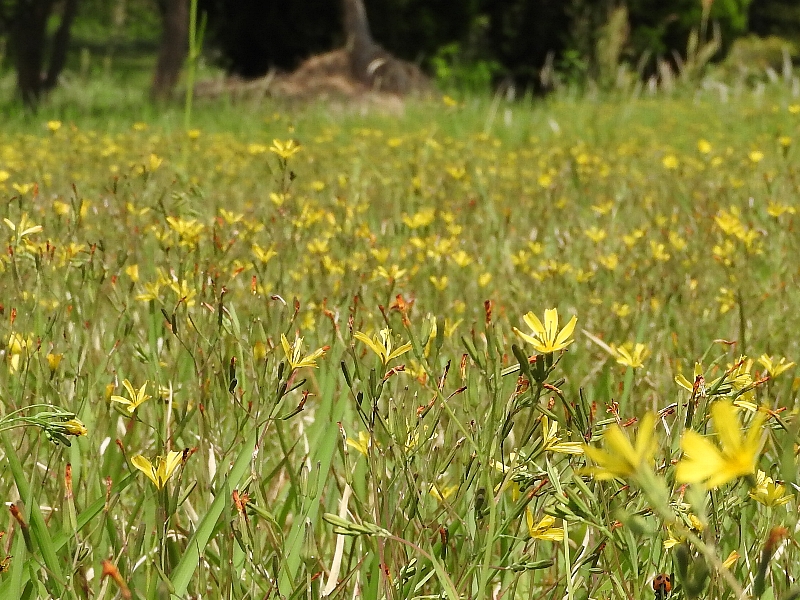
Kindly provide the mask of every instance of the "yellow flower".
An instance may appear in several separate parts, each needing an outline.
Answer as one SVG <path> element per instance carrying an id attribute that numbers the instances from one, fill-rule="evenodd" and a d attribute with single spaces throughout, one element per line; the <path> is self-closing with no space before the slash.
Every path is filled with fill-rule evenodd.
<path id="1" fill-rule="evenodd" d="M 727 569 L 730 569 L 740 557 L 740 555 L 736 550 L 732 550 L 726 559 L 722 562 L 722 566 Z"/>
<path id="2" fill-rule="evenodd" d="M 295 154 L 300 151 L 300 146 L 293 140 L 289 140 L 284 142 L 276 139 L 273 139 L 273 145 L 268 149 L 272 152 L 276 154 L 283 159 L 286 160 Z"/>
<path id="3" fill-rule="evenodd" d="M 137 295 L 135 297 L 136 300 L 148 302 L 158 300 L 160 296 L 159 297 L 159 292 L 162 284 L 158 281 L 150 283 L 144 283 L 144 292 Z"/>
<path id="4" fill-rule="evenodd" d="M 444 275 L 440 277 L 432 276 L 428 277 L 430 281 L 433 285 L 438 291 L 442 291 L 447 288 L 448 282 L 448 276 Z"/>
<path id="5" fill-rule="evenodd" d="M 364 456 L 368 456 L 368 451 L 371 444 L 371 438 L 369 434 L 364 431 L 360 431 L 358 435 L 358 441 L 348 437 L 346 440 L 347 446 L 351 447 L 355 449 Z"/>
<path id="6" fill-rule="evenodd" d="M 124 271 L 133 282 L 135 283 L 139 281 L 139 269 L 138 264 L 133 264 L 126 267 Z"/>
<path id="7" fill-rule="evenodd" d="M 64 430 L 67 434 L 75 436 L 84 436 L 88 434 L 88 431 L 85 425 L 77 418 L 73 418 L 57 425 L 58 428 Z"/>
<path id="8" fill-rule="evenodd" d="M 265 250 L 258 245 L 254 243 L 251 247 L 252 252 L 259 261 L 264 264 L 268 263 L 272 258 L 278 254 L 275 250 L 273 245 L 269 248 Z"/>
<path id="9" fill-rule="evenodd" d="M 789 369 L 795 366 L 796 362 L 786 362 L 786 357 L 781 357 L 779 362 L 773 362 L 772 358 L 766 354 L 764 354 L 758 358 L 758 362 L 766 369 L 770 377 L 774 378 Z"/>
<path id="10" fill-rule="evenodd" d="M 51 120 L 47 122 L 47 126 L 50 131 L 54 133 L 60 129 L 62 125 L 61 121 L 55 120 Z"/>
<path id="11" fill-rule="evenodd" d="M 365 344 L 374 352 L 378 355 L 382 363 L 385 365 L 390 361 L 402 355 L 411 350 L 412 346 L 410 341 L 394 349 L 391 337 L 391 329 L 385 328 L 379 332 L 379 335 L 372 338 L 361 332 L 355 332 L 354 337 Z"/>
<path id="12" fill-rule="evenodd" d="M 23 213 L 20 220 L 19 224 L 13 223 L 10 219 L 6 218 L 3 219 L 6 225 L 15 233 L 16 237 L 20 240 L 25 237 L 32 234 L 41 232 L 44 228 L 40 225 L 35 225 L 28 217 L 27 213 Z"/>
<path id="13" fill-rule="evenodd" d="M 452 485 L 441 488 L 436 484 L 432 484 L 429 491 L 432 496 L 440 503 L 444 501 L 454 493 L 458 489 L 458 485 Z"/>
<path id="14" fill-rule="evenodd" d="M 141 455 L 134 456 L 131 460 L 132 465 L 143 472 L 155 485 L 159 490 L 162 489 L 175 470 L 181 463 L 183 452 L 170 451 L 166 456 L 156 456 L 152 462 L 148 459 Z"/>
<path id="15" fill-rule="evenodd" d="M 534 518 L 532 510 L 526 506 L 526 520 L 529 534 L 532 539 L 538 539 L 552 541 L 563 541 L 564 536 L 564 532 L 562 528 L 557 528 L 553 527 L 556 518 L 550 515 L 545 515 L 538 523 L 534 524 Z"/>
<path id="16" fill-rule="evenodd" d="M 644 361 L 649 355 L 650 353 L 649 349 L 642 343 L 636 343 L 631 352 L 625 345 L 618 347 L 612 347 L 618 364 L 633 368 L 639 368 L 643 367 Z"/>
<path id="17" fill-rule="evenodd" d="M 252 351 L 254 361 L 258 362 L 264 360 L 267 354 L 267 348 L 263 341 L 258 340 L 254 343 Z"/>
<path id="18" fill-rule="evenodd" d="M 756 486 L 752 488 L 748 495 L 751 498 L 768 507 L 780 506 L 786 504 L 792 500 L 792 495 L 785 495 L 785 486 L 780 483 L 776 483 L 771 477 L 767 477 L 763 471 L 758 470 L 756 477 Z"/>
<path id="19" fill-rule="evenodd" d="M 682 483 L 704 483 L 710 488 L 716 488 L 738 477 L 755 474 L 757 462 L 763 446 L 765 436 L 762 432 L 762 427 L 767 415 L 761 411 L 756 413 L 746 434 L 743 436 L 735 408 L 731 402 L 726 400 L 720 400 L 711 405 L 711 413 L 714 428 L 719 438 L 721 449 L 714 445 L 706 438 L 691 430 L 685 432 L 681 441 L 684 456 L 676 467 L 676 480 Z"/>
<path id="20" fill-rule="evenodd" d="M 533 345 L 535 350 L 543 354 L 549 354 L 563 349 L 573 342 L 570 338 L 577 322 L 576 315 L 558 332 L 558 313 L 556 308 L 545 310 L 544 325 L 533 312 L 529 312 L 522 318 L 533 331 L 533 335 L 526 334 L 513 327 L 514 332 L 527 342 Z"/>
<path id="21" fill-rule="evenodd" d="M 603 439 L 606 450 L 587 445 L 583 445 L 584 453 L 597 465 L 586 469 L 588 473 L 601 480 L 616 478 L 623 479 L 635 475 L 642 469 L 648 468 L 652 465 L 657 447 L 657 441 L 654 435 L 655 414 L 649 412 L 641 419 L 635 444 L 631 444 L 630 440 L 618 425 L 613 425 L 607 429 L 603 435 Z"/>
<path id="22" fill-rule="evenodd" d="M 285 335 L 281 333 L 281 343 L 288 361 L 292 370 L 306 367 L 313 368 L 317 368 L 316 360 L 325 354 L 326 348 L 319 348 L 307 356 L 302 356 L 303 347 L 303 337 L 296 336 L 294 343 L 290 345 Z"/>
<path id="23" fill-rule="evenodd" d="M 561 438 L 558 435 L 558 422 L 550 423 L 548 417 L 543 415 L 541 418 L 544 444 L 543 445 L 544 451 L 557 452 L 567 454 L 583 454 L 583 444 L 579 442 L 561 442 Z"/>
<path id="24" fill-rule="evenodd" d="M 46 361 L 47 359 L 49 369 L 51 373 L 57 370 L 63 358 L 63 354 L 58 354 L 48 353 L 46 356 Z"/>
<path id="25" fill-rule="evenodd" d="M 30 338 L 24 338 L 20 333 L 12 332 L 7 343 L 7 352 L 8 368 L 10 373 L 18 372 L 23 354 L 27 355 L 28 350 L 31 346 L 33 342 Z"/>
<path id="26" fill-rule="evenodd" d="M 137 392 L 128 379 L 123 379 L 123 385 L 128 392 L 130 399 L 125 398 L 117 395 L 112 395 L 110 399 L 112 402 L 116 402 L 123 405 L 129 413 L 133 414 L 137 407 L 151 397 L 145 393 L 145 390 L 148 382 L 146 381 Z"/>
<path id="27" fill-rule="evenodd" d="M 592 241 L 595 243 L 599 243 L 603 241 L 607 236 L 606 231 L 595 226 L 591 227 L 591 228 L 584 230 L 584 234 Z"/>
<path id="28" fill-rule="evenodd" d="M 711 143 L 704 139 L 700 139 L 697 143 L 697 147 L 699 152 L 703 154 L 709 154 L 712 150 Z"/>

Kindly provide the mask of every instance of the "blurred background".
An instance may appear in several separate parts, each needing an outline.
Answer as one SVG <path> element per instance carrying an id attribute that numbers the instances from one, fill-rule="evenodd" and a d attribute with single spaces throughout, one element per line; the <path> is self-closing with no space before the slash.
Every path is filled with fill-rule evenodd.
<path id="1" fill-rule="evenodd" d="M 236 77 L 237 82 L 295 71 L 309 57 L 345 47 L 367 53 L 350 63 L 352 76 L 369 79 L 368 67 L 377 56 L 391 57 L 420 69 L 439 90 L 465 93 L 495 91 L 500 88 L 540 94 L 565 86 L 611 88 L 649 81 L 659 86 L 671 78 L 693 78 L 711 70 L 726 78 L 760 78 L 791 69 L 800 45 L 800 2 L 793 0 L 483 0 L 257 0 L 0 0 L 0 90 L 3 102 L 23 102 L 33 107 L 50 90 L 64 84 L 85 88 L 100 81 L 103 86 L 132 85 L 142 87 L 153 100 L 168 100 L 182 85 L 188 56 L 198 69 L 198 79 Z M 191 38 L 196 51 L 189 54 Z"/>

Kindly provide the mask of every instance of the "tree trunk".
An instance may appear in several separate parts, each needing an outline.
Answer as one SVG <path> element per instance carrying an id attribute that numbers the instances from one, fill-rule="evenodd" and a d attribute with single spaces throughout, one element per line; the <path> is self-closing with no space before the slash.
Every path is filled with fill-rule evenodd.
<path id="1" fill-rule="evenodd" d="M 151 98 L 155 100 L 164 100 L 169 98 L 178 81 L 182 67 L 188 51 L 188 37 L 189 7 L 188 0 L 160 0 L 159 5 L 161 10 L 163 27 L 157 63 L 151 90 Z"/>
<path id="2" fill-rule="evenodd" d="M 55 87 L 66 62 L 70 38 L 70 32 L 72 24 L 77 14 L 78 4 L 79 0 L 65 0 L 62 17 L 58 29 L 55 34 L 53 39 L 50 60 L 46 77 L 43 85 L 45 90 L 49 90 Z"/>
<path id="3" fill-rule="evenodd" d="M 363 0 L 343 0 L 344 26 L 346 41 L 346 48 L 349 54 L 351 67 L 354 77 L 362 82 L 370 82 L 369 65 L 382 52 L 382 48 L 373 40 L 370 30 Z"/>
<path id="4" fill-rule="evenodd" d="M 42 91 L 42 75 L 46 34 L 46 24 L 53 7 L 53 0 L 19 0 L 14 20 L 12 35 L 17 75 L 17 90 L 24 103 L 31 107 L 35 106 L 39 99 Z"/>

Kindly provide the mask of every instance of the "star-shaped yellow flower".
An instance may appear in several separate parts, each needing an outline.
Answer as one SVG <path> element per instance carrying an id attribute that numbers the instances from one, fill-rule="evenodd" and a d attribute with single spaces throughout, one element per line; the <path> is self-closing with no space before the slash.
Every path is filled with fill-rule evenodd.
<path id="1" fill-rule="evenodd" d="M 294 343 L 290 345 L 285 335 L 281 333 L 281 343 L 288 361 L 292 370 L 298 369 L 303 367 L 316 368 L 317 366 L 316 360 L 325 354 L 327 347 L 320 348 L 306 356 L 302 356 L 303 348 L 303 337 L 296 336 Z"/>
<path id="2" fill-rule="evenodd" d="M 558 327 L 558 313 L 556 308 L 545 310 L 544 325 L 533 312 L 529 312 L 522 318 L 532 331 L 532 335 L 525 333 L 514 327 L 515 333 L 528 343 L 532 344 L 535 350 L 542 354 L 550 354 L 565 348 L 574 341 L 570 339 L 578 319 L 575 315 L 559 332 Z"/>
<path id="3" fill-rule="evenodd" d="M 616 478 L 624 479 L 633 476 L 642 469 L 651 467 L 657 447 L 657 441 L 654 435 L 654 427 L 656 418 L 653 413 L 647 413 L 640 421 L 635 444 L 631 444 L 630 440 L 618 425 L 613 425 L 607 429 L 603 435 L 605 450 L 584 444 L 584 452 L 597 466 L 587 467 L 587 472 L 600 480 Z"/>
<path id="4" fill-rule="evenodd" d="M 282 159 L 286 160 L 295 154 L 300 151 L 300 147 L 294 140 L 282 141 L 274 138 L 273 145 L 268 149 L 272 152 L 276 154 Z"/>
<path id="5" fill-rule="evenodd" d="M 372 338 L 361 332 L 356 332 L 353 337 L 366 344 L 374 352 L 378 355 L 384 365 L 396 358 L 409 351 L 413 347 L 410 341 L 394 349 L 390 329 L 386 328 L 379 332 L 379 335 Z"/>
<path id="6" fill-rule="evenodd" d="M 125 379 L 123 381 L 123 385 L 128 392 L 130 399 L 116 395 L 111 396 L 110 400 L 123 405 L 129 413 L 133 414 L 137 407 L 151 397 L 145 393 L 145 390 L 148 382 L 146 380 L 139 390 L 135 390 L 133 386 L 129 380 Z"/>
<path id="7" fill-rule="evenodd" d="M 156 456 L 152 462 L 142 455 L 136 455 L 131 460 L 132 465 L 143 472 L 155 485 L 159 490 L 162 489 L 177 467 L 181 464 L 183 453 L 181 452 L 169 451 L 166 456 Z"/>
<path id="8" fill-rule="evenodd" d="M 552 541 L 563 541 L 564 537 L 564 532 L 563 528 L 552 527 L 554 526 L 556 518 L 550 515 L 545 515 L 538 523 L 534 523 L 534 518 L 533 513 L 529 507 L 526 507 L 526 521 L 529 534 L 531 538 Z"/>
<path id="9" fill-rule="evenodd" d="M 685 432 L 681 441 L 684 456 L 676 467 L 676 480 L 682 483 L 703 483 L 710 488 L 715 488 L 741 476 L 753 475 L 765 440 L 765 433 L 761 430 L 767 415 L 763 411 L 756 412 L 748 430 L 744 436 L 733 404 L 726 400 L 718 400 L 711 405 L 711 413 L 714 428 L 719 440 L 720 448 L 707 439 L 691 429 Z"/>

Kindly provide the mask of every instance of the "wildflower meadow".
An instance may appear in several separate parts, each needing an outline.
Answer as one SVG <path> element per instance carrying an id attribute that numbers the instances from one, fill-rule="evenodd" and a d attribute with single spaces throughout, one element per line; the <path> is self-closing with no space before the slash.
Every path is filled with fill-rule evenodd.
<path id="1" fill-rule="evenodd" d="M 6 505 L 0 524 L 0 598 L 129 599 L 395 598 L 500 599 L 798 599 L 798 501 L 800 242 L 798 231 L 800 104 L 786 89 L 769 89 L 722 99 L 710 91 L 677 97 L 594 98 L 410 100 L 401 115 L 363 114 L 318 104 L 198 105 L 189 129 L 181 118 L 39 113 L 9 120 L 0 131 L 0 191 L 2 198 L 0 421 L 0 494 Z"/>

